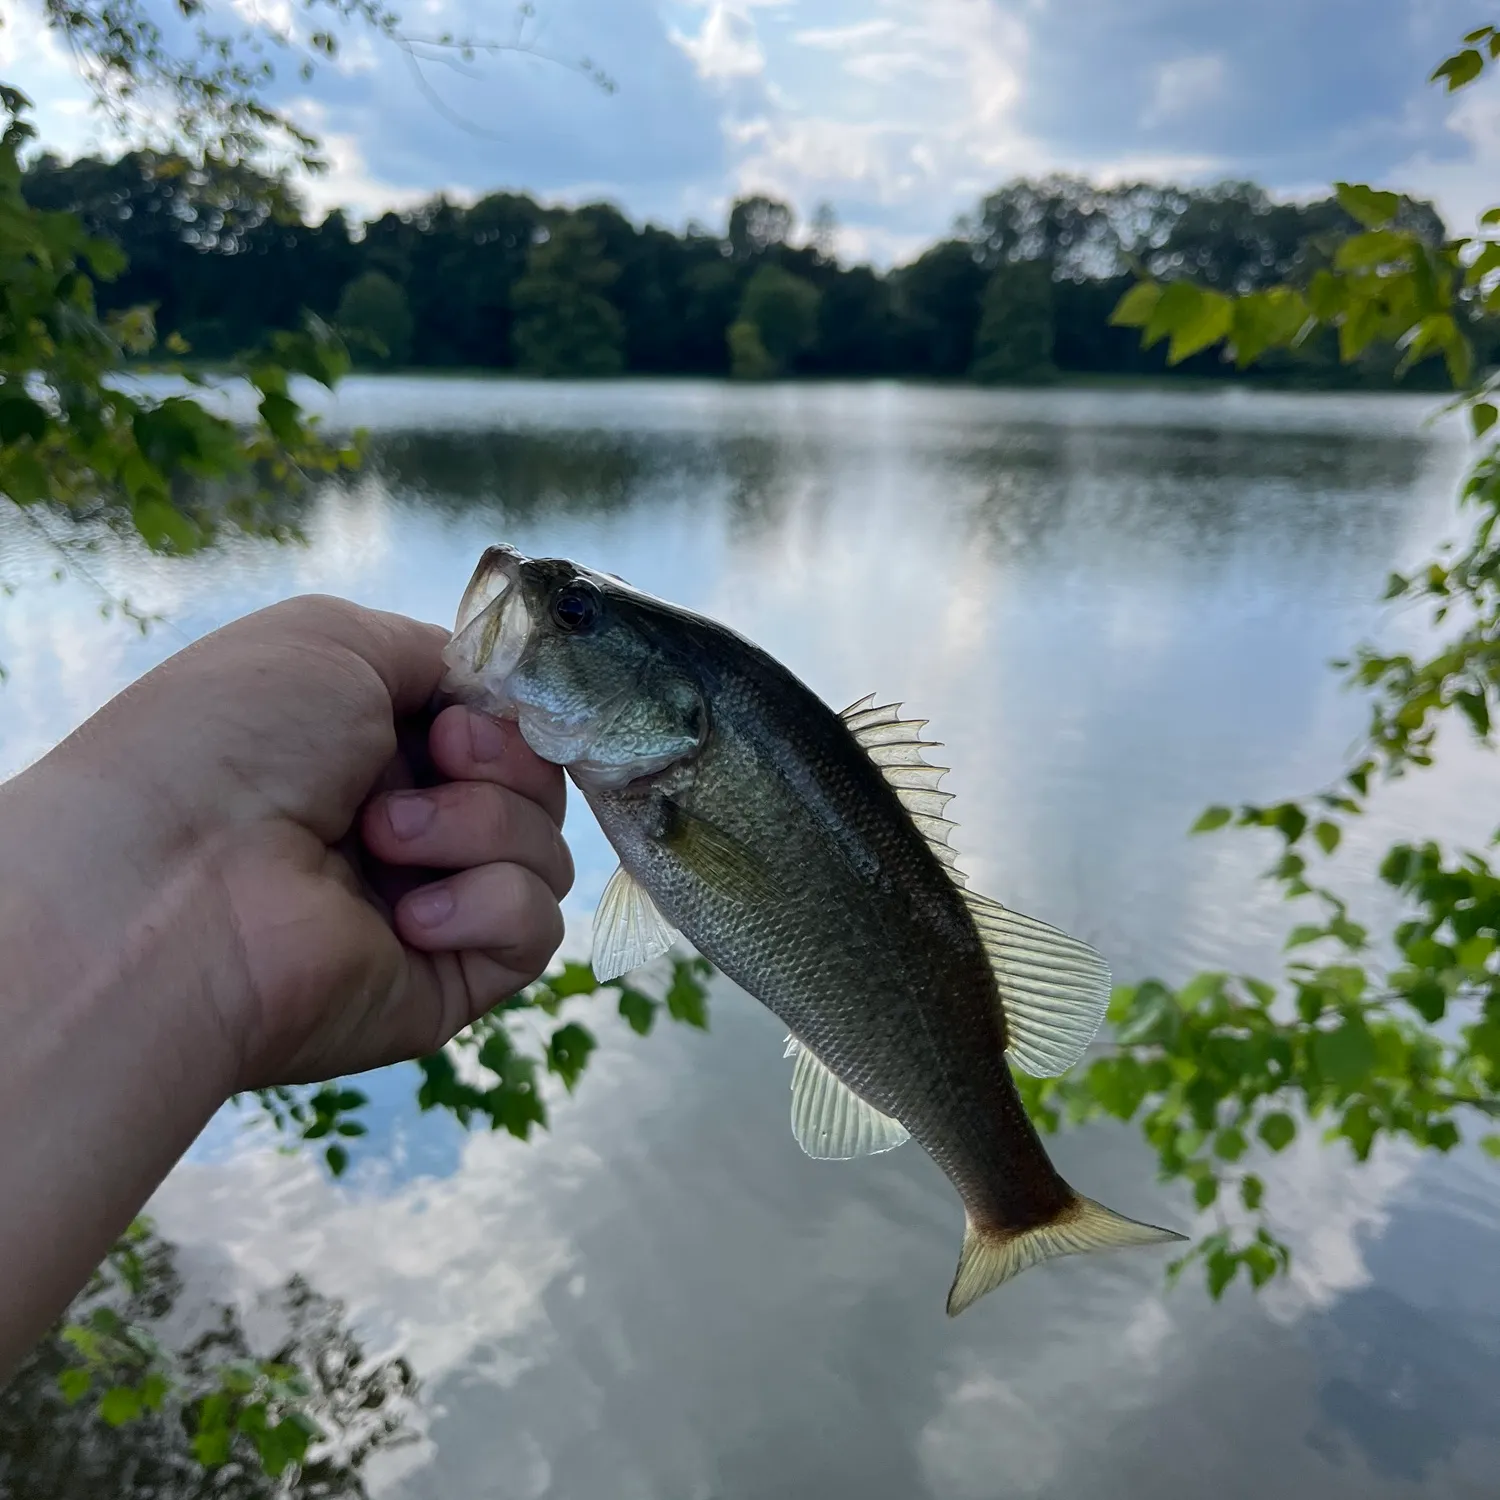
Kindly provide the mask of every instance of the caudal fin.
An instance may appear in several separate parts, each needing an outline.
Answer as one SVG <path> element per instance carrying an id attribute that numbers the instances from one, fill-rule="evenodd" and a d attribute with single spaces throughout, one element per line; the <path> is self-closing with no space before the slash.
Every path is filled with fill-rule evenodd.
<path id="1" fill-rule="evenodd" d="M 1085 1197 L 1077 1196 L 1054 1221 L 1022 1231 L 984 1228 L 967 1219 L 959 1265 L 947 1301 L 948 1316 L 955 1316 L 996 1286 L 1044 1260 L 1062 1255 L 1185 1240 L 1179 1233 L 1126 1218 Z"/>

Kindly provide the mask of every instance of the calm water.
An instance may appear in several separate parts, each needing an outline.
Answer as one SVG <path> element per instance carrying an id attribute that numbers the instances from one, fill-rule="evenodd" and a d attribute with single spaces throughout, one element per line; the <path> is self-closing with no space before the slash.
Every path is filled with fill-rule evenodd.
<path id="1" fill-rule="evenodd" d="M 553 1133 L 528 1147 L 418 1117 L 405 1072 L 374 1078 L 379 1126 L 343 1184 L 217 1120 L 152 1205 L 193 1291 L 254 1309 L 293 1270 L 340 1299 L 372 1351 L 404 1350 L 422 1379 L 421 1441 L 370 1465 L 371 1488 L 388 1497 L 653 1497 L 689 1500 L 1078 1496 L 1488 1496 L 1500 1494 L 1500 1209 L 1496 1174 L 1473 1153 L 1427 1163 L 1393 1151 L 1356 1170 L 1342 1151 L 1303 1144 L 1263 1170 L 1297 1265 L 1290 1283 L 1212 1304 L 1195 1281 L 1165 1290 L 1162 1254 L 1065 1261 L 1032 1272 L 953 1324 L 942 1313 L 962 1226 L 957 1197 L 918 1149 L 846 1165 L 809 1162 L 792 1143 L 779 1023 L 727 984 L 716 993 L 707 1037 L 674 1028 L 641 1041 L 601 1014 L 602 1047 L 576 1099 L 556 1102 Z M 16 769 L 179 641 L 276 597 L 315 588 L 446 622 L 485 543 L 574 556 L 726 621 L 767 646 L 837 706 L 873 691 L 907 700 L 947 743 L 959 843 L 973 886 L 1094 941 L 1123 978 L 1272 964 L 1289 917 L 1254 880 L 1268 849 L 1244 837 L 1189 841 L 1182 832 L 1204 803 L 1309 790 L 1334 774 L 1362 719 L 1325 662 L 1368 632 L 1399 640 L 1415 623 L 1373 605 L 1388 570 L 1416 558 L 1446 526 L 1463 447 L 1408 399 L 1133 393 L 990 394 L 880 386 L 742 390 L 704 384 L 553 385 L 359 379 L 343 392 L 332 418 L 372 428 L 375 465 L 314 507 L 305 549 L 244 546 L 170 565 L 103 547 L 89 563 L 97 582 L 171 622 L 143 640 L 100 618 L 87 582 L 46 583 L 46 548 L 31 529 L 0 516 L 0 562 L 35 582 L 0 610 L 0 773 Z M 1405 829 L 1479 841 L 1495 822 L 1496 767 L 1456 745 L 1439 772 L 1391 796 L 1341 856 L 1354 890 L 1371 852 Z M 1126 1130 L 1064 1135 L 1053 1148 L 1065 1176 L 1125 1212 L 1187 1227 L 1196 1221 L 1184 1194 L 1155 1183 L 1151 1154 Z M 568 817 L 580 875 L 568 910 L 576 949 L 614 860 L 581 804 Z"/>

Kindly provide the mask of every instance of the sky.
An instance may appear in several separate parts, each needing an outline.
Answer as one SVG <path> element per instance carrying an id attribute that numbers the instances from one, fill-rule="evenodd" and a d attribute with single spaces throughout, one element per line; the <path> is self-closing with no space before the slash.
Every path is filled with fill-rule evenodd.
<path id="1" fill-rule="evenodd" d="M 939 237 L 988 190 L 1013 177 L 1063 169 L 1106 180 L 1254 178 L 1281 195 L 1308 196 L 1335 179 L 1371 180 L 1435 199 L 1454 229 L 1472 229 L 1475 213 L 1500 196 L 1500 87 L 1487 79 L 1451 99 L 1425 79 L 1485 8 L 1461 0 L 535 0 L 523 17 L 509 0 L 397 0 L 409 47 L 346 28 L 340 57 L 305 83 L 285 66 L 274 95 L 323 139 L 333 170 L 305 186 L 315 212 L 342 205 L 362 214 L 409 206 L 439 191 L 464 201 L 495 188 L 529 191 L 549 201 L 612 200 L 637 219 L 720 226 L 735 195 L 763 191 L 792 202 L 805 225 L 821 202 L 834 208 L 841 254 L 889 265 Z M 25 0 L 0 0 L 0 77 L 31 95 L 43 142 L 67 154 L 110 145 L 66 54 Z M 213 0 L 224 13 L 312 29 L 292 0 Z M 501 44 L 469 64 L 419 42 L 446 34 Z M 586 58 L 615 84 L 606 92 L 578 65 Z"/>

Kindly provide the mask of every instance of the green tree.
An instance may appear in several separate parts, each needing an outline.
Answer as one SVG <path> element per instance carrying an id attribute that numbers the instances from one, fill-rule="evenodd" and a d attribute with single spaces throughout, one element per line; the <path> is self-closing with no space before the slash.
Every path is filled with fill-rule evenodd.
<path id="1" fill-rule="evenodd" d="M 786 243 L 796 222 L 793 210 L 785 203 L 763 196 L 754 196 L 735 201 L 732 206 L 728 224 L 728 242 L 732 254 L 737 261 L 757 259 Z"/>
<path id="2" fill-rule="evenodd" d="M 984 290 L 970 374 L 980 382 L 1038 382 L 1056 377 L 1053 355 L 1053 292 L 1051 266 L 1046 260 L 1007 262 L 994 269 Z"/>
<path id="3" fill-rule="evenodd" d="M 624 368 L 624 323 L 618 310 L 604 294 L 618 280 L 619 267 L 605 257 L 601 239 L 591 224 L 570 216 L 553 220 L 546 238 L 532 247 L 524 276 L 516 283 L 512 298 L 517 318 L 514 333 L 516 361 L 520 368 L 544 376 L 610 376 Z"/>
<path id="4" fill-rule="evenodd" d="M 1379 877 L 1405 901 L 1405 918 L 1377 941 L 1318 870 L 1383 784 L 1433 765 L 1438 727 L 1454 719 L 1490 750 L 1500 701 L 1500 443 L 1495 442 L 1500 376 L 1476 368 L 1471 341 L 1483 318 L 1500 312 L 1500 241 L 1483 232 L 1500 223 L 1500 206 L 1481 215 L 1481 234 L 1434 242 L 1430 222 L 1396 194 L 1340 182 L 1336 200 L 1354 228 L 1325 255 L 1292 267 L 1292 280 L 1251 290 L 1221 291 L 1185 280 L 1142 280 L 1121 300 L 1114 318 L 1152 343 L 1165 341 L 1173 363 L 1215 347 L 1243 368 L 1272 350 L 1294 350 L 1324 329 L 1350 362 L 1378 342 L 1398 349 L 1401 369 L 1441 358 L 1476 438 L 1489 439 L 1463 485 L 1461 501 L 1473 517 L 1471 533 L 1406 576 L 1393 576 L 1385 596 L 1425 602 L 1437 642 L 1424 653 L 1390 653 L 1366 644 L 1344 665 L 1350 682 L 1372 694 L 1365 742 L 1337 781 L 1315 794 L 1266 806 L 1210 807 L 1197 822 L 1199 833 L 1234 826 L 1273 831 L 1283 850 L 1268 876 L 1309 912 L 1287 939 L 1289 958 L 1278 980 L 1205 972 L 1177 990 L 1152 979 L 1117 991 L 1111 1007 L 1116 1047 L 1073 1077 L 1029 1084 L 1029 1103 L 1045 1125 L 1103 1114 L 1139 1121 L 1167 1178 L 1186 1178 L 1200 1207 L 1220 1205 L 1221 1224 L 1184 1258 L 1201 1262 L 1215 1297 L 1243 1271 L 1257 1287 L 1288 1267 L 1289 1251 L 1270 1226 L 1257 1152 L 1280 1153 L 1304 1130 L 1315 1129 L 1363 1162 L 1386 1139 L 1446 1153 L 1468 1137 L 1500 1159 L 1500 872 L 1480 850 L 1446 850 L 1434 839 L 1398 842 L 1378 862 Z M 1473 82 L 1500 56 L 1500 31 L 1487 24 L 1432 75 L 1452 92 Z"/>
<path id="5" fill-rule="evenodd" d="M 964 376 L 971 364 L 981 298 L 987 277 L 973 246 L 965 240 L 947 240 L 927 250 L 915 262 L 893 273 L 895 303 L 899 318 L 903 365 L 915 373 L 949 377 Z"/>
<path id="6" fill-rule="evenodd" d="M 754 323 L 742 319 L 730 325 L 726 335 L 729 349 L 731 374 L 738 379 L 760 380 L 774 377 L 778 372 L 778 366 L 766 350 L 759 331 Z"/>
<path id="7" fill-rule="evenodd" d="M 798 356 L 812 345 L 817 335 L 820 294 L 812 283 L 769 262 L 757 267 L 743 291 L 738 318 L 729 333 L 734 369 L 736 375 L 783 374 L 792 368 Z"/>
<path id="8" fill-rule="evenodd" d="M 356 351 L 356 356 L 391 364 L 404 364 L 410 353 L 414 320 L 403 288 L 382 272 L 372 270 L 365 272 L 347 284 L 340 297 L 335 318 L 339 328 Z"/>

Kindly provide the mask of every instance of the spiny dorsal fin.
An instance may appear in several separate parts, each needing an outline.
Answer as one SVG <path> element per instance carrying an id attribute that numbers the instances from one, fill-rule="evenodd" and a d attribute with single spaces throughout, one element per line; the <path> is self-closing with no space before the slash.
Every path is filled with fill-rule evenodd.
<path id="1" fill-rule="evenodd" d="M 796 1059 L 792 1084 L 791 1122 L 796 1140 L 809 1157 L 824 1160 L 843 1160 L 890 1151 L 910 1138 L 902 1123 L 876 1110 L 841 1082 L 822 1062 L 795 1037 L 788 1036 L 785 1055 Z"/>
<path id="2" fill-rule="evenodd" d="M 843 711 L 840 717 L 888 782 L 952 880 L 961 889 L 967 880 L 956 867 L 956 853 L 947 840 L 956 824 L 942 815 L 953 794 L 937 789 L 948 769 L 930 764 L 923 753 L 939 744 L 922 738 L 921 732 L 927 720 L 902 720 L 898 704 L 875 705 L 873 693 Z"/>
<path id="3" fill-rule="evenodd" d="M 1081 1059 L 1103 1020 L 1111 994 L 1110 967 L 1094 949 L 1044 923 L 1008 909 L 977 893 L 965 891 L 963 897 L 987 952 L 995 975 L 1006 1026 L 1008 1052 L 1022 1069 L 1033 1076 L 1057 1076 Z"/>

